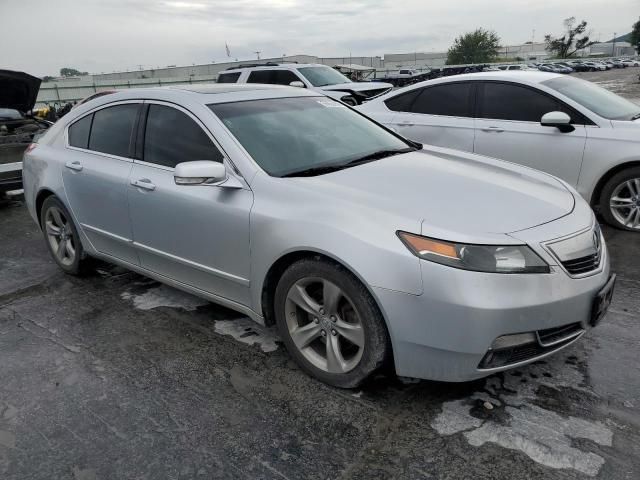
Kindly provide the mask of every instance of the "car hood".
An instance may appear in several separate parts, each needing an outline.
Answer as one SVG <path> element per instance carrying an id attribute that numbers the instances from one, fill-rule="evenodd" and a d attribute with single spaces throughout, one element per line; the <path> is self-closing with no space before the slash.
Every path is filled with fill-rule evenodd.
<path id="1" fill-rule="evenodd" d="M 388 88 L 393 88 L 393 85 L 383 82 L 350 82 L 348 83 L 330 85 L 319 87 L 323 90 L 334 90 L 341 91 L 348 90 L 356 92 L 357 91 L 361 91 L 374 90 Z"/>
<path id="2" fill-rule="evenodd" d="M 41 82 L 40 79 L 25 73 L 7 70 L 0 70 L 0 108 L 8 108 L 24 112 L 32 110 L 35 104 Z"/>
<path id="3" fill-rule="evenodd" d="M 332 198 L 339 198 L 352 204 L 352 209 L 368 209 L 372 215 L 383 212 L 423 222 L 422 234 L 442 239 L 465 242 L 489 243 L 507 234 L 550 222 L 571 213 L 575 204 L 575 198 L 562 182 L 550 175 L 510 163 L 482 156 L 429 146 L 423 150 L 394 156 L 321 176 L 296 179 L 307 184 L 305 188 L 319 189 Z"/>

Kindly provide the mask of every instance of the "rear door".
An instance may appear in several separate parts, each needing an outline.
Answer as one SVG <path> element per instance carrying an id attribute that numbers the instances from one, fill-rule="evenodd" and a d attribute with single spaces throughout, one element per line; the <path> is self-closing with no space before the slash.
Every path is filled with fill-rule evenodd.
<path id="1" fill-rule="evenodd" d="M 133 164 L 132 153 L 135 128 L 142 103 L 138 101 L 114 103 L 97 110 L 79 119 L 70 125 L 67 130 L 67 142 L 66 163 L 63 172 L 63 183 L 70 207 L 76 219 L 95 248 L 100 252 L 137 265 L 138 259 L 132 244 L 132 234 L 127 197 L 128 178 Z"/>
<path id="2" fill-rule="evenodd" d="M 142 267 L 177 281 L 246 305 L 249 298 L 249 217 L 254 195 L 248 187 L 235 189 L 212 185 L 176 185 L 174 178 L 174 168 L 179 163 L 198 160 L 226 161 L 221 149 L 210 133 L 194 114 L 176 105 L 159 102 L 150 102 L 145 105 L 143 116 L 146 120 L 138 134 L 143 143 L 130 176 L 129 199 L 134 240 Z M 228 172 L 233 169 L 227 164 Z"/>
<path id="3" fill-rule="evenodd" d="M 381 120 L 407 138 L 422 143 L 472 152 L 474 141 L 474 131 L 473 104 L 475 96 L 474 82 L 449 82 L 412 90 L 386 101 L 387 108 L 395 112 L 389 122 Z"/>
<path id="4" fill-rule="evenodd" d="M 474 151 L 477 153 L 517 163 L 550 173 L 563 179 L 572 185 L 576 185 L 580 171 L 586 139 L 585 124 L 588 120 L 556 98 L 532 87 L 506 82 L 488 82 L 480 82 L 478 94 L 478 107 Z M 540 122 L 543 115 L 552 111 L 563 111 L 571 117 L 575 131 L 562 133 L 556 127 L 542 126 Z"/>

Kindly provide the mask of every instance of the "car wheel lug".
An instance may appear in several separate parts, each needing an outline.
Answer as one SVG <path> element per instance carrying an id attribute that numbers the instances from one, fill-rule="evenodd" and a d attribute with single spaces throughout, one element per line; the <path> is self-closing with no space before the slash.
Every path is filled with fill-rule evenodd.
<path id="1" fill-rule="evenodd" d="M 315 324 L 319 324 L 319 320 L 318 318 L 314 318 L 314 322 Z"/>
<path id="2" fill-rule="evenodd" d="M 323 330 L 322 329 L 321 334 L 324 338 L 326 336 L 326 332 L 327 331 Z"/>
<path id="3" fill-rule="evenodd" d="M 330 316 L 331 321 L 335 323 L 337 321 L 336 317 L 332 315 L 331 318 Z"/>
<path id="4" fill-rule="evenodd" d="M 322 308 L 320 308 L 319 311 L 320 314 L 323 315 L 324 315 L 324 309 Z"/>
<path id="5" fill-rule="evenodd" d="M 332 329 L 331 332 L 333 336 L 336 336 L 337 335 L 337 331 Z"/>

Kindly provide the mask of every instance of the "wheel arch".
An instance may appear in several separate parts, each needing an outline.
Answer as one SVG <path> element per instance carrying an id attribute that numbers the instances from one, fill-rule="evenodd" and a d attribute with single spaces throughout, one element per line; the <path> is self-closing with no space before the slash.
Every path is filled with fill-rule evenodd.
<path id="1" fill-rule="evenodd" d="M 615 166 L 610 169 L 601 176 L 596 185 L 591 196 L 590 200 L 590 204 L 593 208 L 599 206 L 603 189 L 607 182 L 615 175 L 629 168 L 640 167 L 640 160 L 635 160 L 633 161 L 629 161 Z"/>
<path id="2" fill-rule="evenodd" d="M 45 200 L 51 196 L 55 196 L 55 193 L 51 190 L 47 188 L 42 188 L 36 196 L 35 205 L 35 212 L 37 216 L 38 221 L 38 225 L 41 226 L 41 221 L 40 223 L 41 215 L 41 211 Z"/>

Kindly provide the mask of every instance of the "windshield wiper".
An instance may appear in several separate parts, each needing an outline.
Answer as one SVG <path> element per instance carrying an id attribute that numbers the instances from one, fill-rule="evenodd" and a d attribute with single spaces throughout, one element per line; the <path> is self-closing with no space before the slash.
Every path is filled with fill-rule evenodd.
<path id="1" fill-rule="evenodd" d="M 391 156 L 399 154 L 411 152 L 416 150 L 417 148 L 409 147 L 402 149 L 394 149 L 380 150 L 341 164 L 329 165 L 313 167 L 288 173 L 281 176 L 281 178 L 292 177 L 313 176 L 320 175 L 337 171 L 366 163 Z"/>

